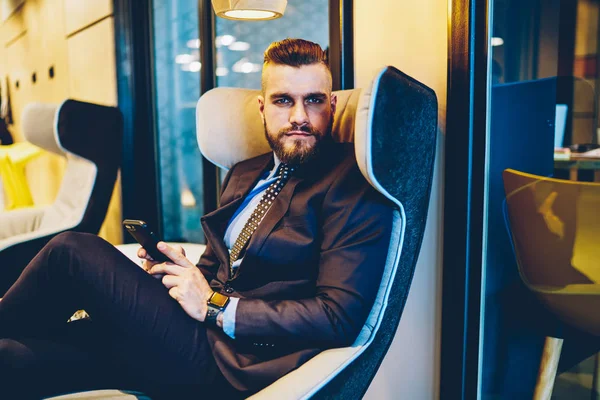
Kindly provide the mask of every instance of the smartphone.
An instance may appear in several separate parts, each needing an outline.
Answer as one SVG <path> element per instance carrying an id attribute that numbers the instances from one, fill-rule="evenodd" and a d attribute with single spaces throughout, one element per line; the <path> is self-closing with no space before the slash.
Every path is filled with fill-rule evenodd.
<path id="1" fill-rule="evenodd" d="M 172 261 L 166 256 L 157 249 L 157 245 L 160 240 L 158 238 L 155 233 L 151 230 L 146 222 L 142 220 L 126 219 L 122 222 L 126 229 L 133 237 L 146 251 L 155 261 L 162 262 Z"/>

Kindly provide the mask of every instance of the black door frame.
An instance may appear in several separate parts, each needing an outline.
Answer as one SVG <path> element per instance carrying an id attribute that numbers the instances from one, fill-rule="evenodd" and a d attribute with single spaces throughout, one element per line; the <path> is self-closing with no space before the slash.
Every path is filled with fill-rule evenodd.
<path id="1" fill-rule="evenodd" d="M 117 73 L 118 104 L 125 117 L 122 169 L 122 211 L 124 217 L 145 219 L 162 237 L 161 201 L 158 164 L 158 137 L 154 99 L 154 78 L 152 27 L 152 0 L 113 0 Z M 334 90 L 353 89 L 354 81 L 353 38 L 353 0 L 329 0 L 330 46 L 329 55 L 333 78 Z M 202 44 L 201 55 L 201 94 L 215 87 L 216 80 L 215 69 L 214 26 L 215 16 L 210 0 L 198 0 L 200 40 Z M 217 208 L 219 184 L 217 167 L 203 157 L 203 207 L 205 214 Z M 124 234 L 125 243 L 133 241 L 128 234 Z"/>
<path id="2" fill-rule="evenodd" d="M 122 214 L 124 218 L 143 219 L 162 235 L 162 220 L 159 216 L 161 195 L 158 180 L 157 146 L 154 116 L 153 48 L 151 31 L 152 11 L 150 0 L 113 0 L 117 81 L 118 106 L 124 116 L 121 174 L 122 204 Z M 133 240 L 129 234 L 123 233 L 124 243 L 131 243 Z"/>
<path id="3" fill-rule="evenodd" d="M 488 52 L 488 0 L 450 0 L 448 47 L 448 84 L 445 159 L 444 226 L 441 361 L 440 399 L 478 399 L 481 290 L 483 247 L 486 149 Z"/>

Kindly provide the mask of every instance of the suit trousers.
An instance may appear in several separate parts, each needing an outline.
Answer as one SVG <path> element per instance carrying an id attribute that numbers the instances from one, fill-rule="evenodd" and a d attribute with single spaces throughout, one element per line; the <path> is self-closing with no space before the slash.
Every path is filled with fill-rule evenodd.
<path id="1" fill-rule="evenodd" d="M 205 325 L 189 317 L 177 302 L 171 298 L 159 279 L 154 278 L 108 243 L 95 235 L 69 232 L 56 236 L 36 255 L 0 302 L 0 398 L 33 398 L 83 389 L 118 388 L 144 391 L 153 397 L 184 398 L 183 392 L 195 397 L 208 391 L 230 398 L 235 396 L 235 392 L 220 373 L 207 340 Z M 66 323 L 71 315 L 78 309 L 85 309 L 92 319 Z M 3 396 L 14 391 L 18 396 Z"/>

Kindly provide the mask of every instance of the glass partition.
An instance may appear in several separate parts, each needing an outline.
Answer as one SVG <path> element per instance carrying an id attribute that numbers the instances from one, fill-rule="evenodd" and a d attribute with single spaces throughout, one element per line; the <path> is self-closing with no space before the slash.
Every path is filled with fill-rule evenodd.
<path id="1" fill-rule="evenodd" d="M 200 76 L 198 14 L 198 0 L 153 0 L 153 29 L 156 124 L 158 135 L 159 182 L 161 197 L 160 207 L 164 239 L 172 241 L 188 241 L 202 243 L 204 239 L 199 217 L 203 216 L 202 197 L 202 158 L 196 140 L 195 108 L 200 92 Z"/>
<path id="2" fill-rule="evenodd" d="M 524 283 L 517 266 L 508 219 L 503 171 L 508 168 L 535 175 L 566 180 L 593 181 L 600 166 L 600 154 L 582 153 L 598 147 L 598 24 L 600 3 L 589 0 L 490 0 L 491 20 L 488 66 L 488 95 L 486 197 L 483 243 L 484 253 L 482 283 L 480 375 L 480 398 L 485 399 L 531 399 L 536 382 L 545 336 L 566 337 L 552 399 L 589 399 L 597 389 L 594 381 L 598 379 L 594 353 L 595 339 L 556 317 Z M 551 274 L 554 268 L 569 271 L 561 285 L 597 283 L 595 273 L 590 274 L 589 265 L 572 258 L 546 257 L 557 245 L 549 236 L 544 244 L 549 253 L 544 256 L 546 272 Z M 560 233 L 557 226 L 567 227 L 560 218 L 578 207 L 559 198 L 556 202 L 539 202 L 537 210 L 540 223 L 554 224 L 556 234 Z"/>
<path id="3" fill-rule="evenodd" d="M 217 66 L 216 72 L 217 78 L 217 86 L 248 88 L 259 89 L 260 85 L 263 57 L 264 51 L 271 42 L 288 38 L 300 38 L 319 43 L 325 50 L 329 45 L 329 0 L 289 0 L 284 16 L 280 19 L 268 21 L 238 21 L 216 18 L 216 38 L 215 42 Z"/>

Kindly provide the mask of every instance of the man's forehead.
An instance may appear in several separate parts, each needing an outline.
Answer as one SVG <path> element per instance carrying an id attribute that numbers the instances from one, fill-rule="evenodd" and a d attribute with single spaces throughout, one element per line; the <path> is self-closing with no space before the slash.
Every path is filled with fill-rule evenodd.
<path id="1" fill-rule="evenodd" d="M 286 65 L 268 64 L 264 72 L 265 86 L 265 93 L 267 96 L 273 93 L 303 94 L 321 92 L 328 94 L 331 92 L 331 76 L 326 66 L 318 62 L 317 64 L 305 65 L 298 67 L 294 67 Z"/>

